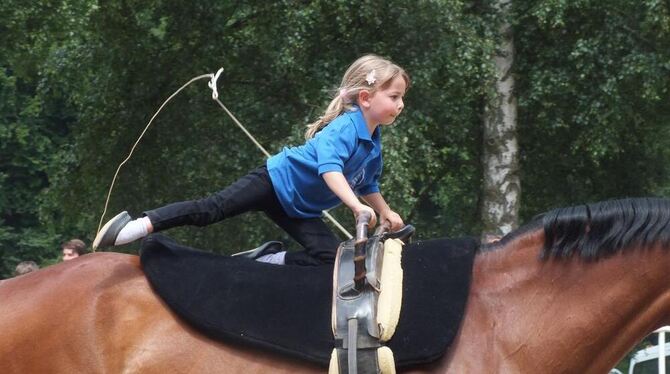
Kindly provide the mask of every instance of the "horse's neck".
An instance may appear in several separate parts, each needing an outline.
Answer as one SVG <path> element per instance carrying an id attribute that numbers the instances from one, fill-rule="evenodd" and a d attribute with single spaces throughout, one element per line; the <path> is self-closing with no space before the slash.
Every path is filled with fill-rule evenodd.
<path id="1" fill-rule="evenodd" d="M 536 233 L 522 240 L 511 243 L 502 249 L 478 255 L 475 262 L 472 286 L 465 319 L 455 344 L 444 363 L 447 372 L 606 372 L 638 341 L 656 327 L 669 322 L 662 320 L 670 315 L 670 295 L 667 271 L 670 261 L 669 251 L 658 248 L 651 250 L 634 250 L 602 260 L 589 262 L 579 259 L 540 261 L 538 257 L 544 236 Z"/>

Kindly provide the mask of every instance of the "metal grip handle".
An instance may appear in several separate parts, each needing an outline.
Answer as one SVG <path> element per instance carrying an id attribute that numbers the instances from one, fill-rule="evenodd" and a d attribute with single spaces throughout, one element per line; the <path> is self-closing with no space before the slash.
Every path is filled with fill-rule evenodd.
<path id="1" fill-rule="evenodd" d="M 367 271 L 365 263 L 366 253 L 366 245 L 368 237 L 368 228 L 371 218 L 371 213 L 364 211 L 359 214 L 356 218 L 356 238 L 354 248 L 354 288 L 359 292 L 361 292 L 364 286 Z"/>
<path id="2" fill-rule="evenodd" d="M 366 211 L 362 211 L 364 212 L 359 213 L 356 219 L 356 240 L 355 242 L 357 246 L 361 242 L 367 241 L 368 232 L 368 228 L 372 217 L 370 213 Z"/>

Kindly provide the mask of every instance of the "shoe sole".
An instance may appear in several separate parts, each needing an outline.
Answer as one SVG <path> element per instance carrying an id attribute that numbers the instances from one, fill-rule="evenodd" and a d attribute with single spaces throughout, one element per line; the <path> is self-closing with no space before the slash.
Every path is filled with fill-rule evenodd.
<path id="1" fill-rule="evenodd" d="M 108 221 L 97 234 L 92 245 L 93 249 L 95 250 L 101 247 L 103 248 L 113 246 L 117 236 L 120 231 L 131 219 L 131 218 L 127 211 L 123 211 Z"/>
<path id="2" fill-rule="evenodd" d="M 246 258 L 254 260 L 262 255 L 271 254 L 277 253 L 283 250 L 283 243 L 278 241 L 271 241 L 265 243 L 258 247 L 253 249 L 233 254 L 230 256 L 235 257 Z"/>

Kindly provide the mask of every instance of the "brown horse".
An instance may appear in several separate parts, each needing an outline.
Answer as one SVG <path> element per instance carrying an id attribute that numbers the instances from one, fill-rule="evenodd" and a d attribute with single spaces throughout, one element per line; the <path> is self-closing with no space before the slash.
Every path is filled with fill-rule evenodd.
<path id="1" fill-rule="evenodd" d="M 553 210 L 497 243 L 483 246 L 475 258 L 474 271 L 466 313 L 459 334 L 446 354 L 435 364 L 403 370 L 408 372 L 463 373 L 606 373 L 639 340 L 656 328 L 670 323 L 670 201 L 661 199 L 628 199 Z M 153 293 L 135 256 L 111 253 L 96 253 L 19 277 L 0 282 L 0 366 L 2 373 L 243 373 L 275 373 L 324 372 L 324 368 L 276 355 L 212 341 L 182 323 Z"/>

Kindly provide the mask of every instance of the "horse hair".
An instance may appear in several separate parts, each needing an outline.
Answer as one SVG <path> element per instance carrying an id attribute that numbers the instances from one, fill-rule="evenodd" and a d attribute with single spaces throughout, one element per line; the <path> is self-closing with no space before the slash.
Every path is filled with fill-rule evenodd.
<path id="1" fill-rule="evenodd" d="M 497 243 L 485 244 L 480 247 L 480 252 L 492 251 L 503 247 L 511 241 L 528 233 L 543 229 L 546 237 L 541 255 L 541 259 L 558 258 L 569 258 L 576 254 L 585 259 L 596 260 L 637 246 L 645 248 L 658 244 L 668 247 L 670 243 L 670 200 L 662 198 L 626 198 L 555 209 L 537 216 L 527 224 L 505 236 Z"/>
<path id="2" fill-rule="evenodd" d="M 555 209 L 543 215 L 542 220 L 545 236 L 545 240 L 542 258 L 568 258 L 577 253 L 583 258 L 592 260 L 611 255 L 636 246 L 647 248 L 659 243 L 667 247 L 670 242 L 670 200 L 659 198 L 629 198 L 607 201 L 571 207 Z"/>

